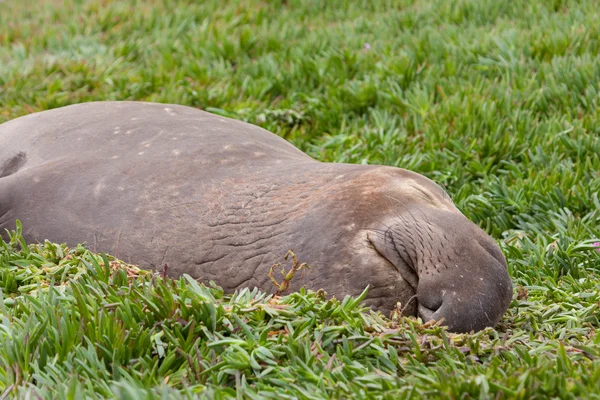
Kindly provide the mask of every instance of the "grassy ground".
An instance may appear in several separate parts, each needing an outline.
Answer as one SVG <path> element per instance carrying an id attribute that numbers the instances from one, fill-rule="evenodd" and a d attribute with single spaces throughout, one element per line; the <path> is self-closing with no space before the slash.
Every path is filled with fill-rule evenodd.
<path id="1" fill-rule="evenodd" d="M 0 315 L 0 393 L 11 396 L 140 398 L 203 395 L 218 397 L 274 397 L 491 398 L 600 397 L 600 253 L 595 243 L 600 242 L 600 9 L 596 1 L 502 1 L 486 0 L 432 1 L 163 1 L 31 1 L 0 0 L 0 122 L 35 111 L 91 100 L 132 99 L 187 104 L 251 122 L 280 134 L 319 160 L 394 165 L 418 171 L 444 185 L 460 209 L 497 239 L 506 254 L 516 290 L 512 306 L 498 328 L 473 335 L 453 335 L 409 319 L 389 320 L 362 310 L 355 300 L 328 301 L 313 293 L 294 294 L 279 299 L 248 291 L 231 296 L 184 279 L 169 281 L 92 254 L 81 248 L 68 250 L 56 245 L 26 246 L 17 239 L 0 245 Z"/>

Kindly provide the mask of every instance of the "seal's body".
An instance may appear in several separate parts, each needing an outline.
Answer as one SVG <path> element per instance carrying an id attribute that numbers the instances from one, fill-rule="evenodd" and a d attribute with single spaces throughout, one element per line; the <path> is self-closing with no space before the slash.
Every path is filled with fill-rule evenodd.
<path id="1" fill-rule="evenodd" d="M 458 211 L 441 188 L 426 178 L 413 172 L 391 167 L 325 163 L 315 161 L 278 136 L 255 126 L 183 106 L 133 102 L 97 102 L 75 105 L 25 116 L 0 125 L 0 229 L 13 229 L 16 218 L 23 222 L 26 239 L 33 242 L 46 239 L 71 245 L 84 242 L 94 251 L 109 253 L 128 262 L 159 270 L 167 263 L 169 273 L 176 276 L 185 273 L 205 281 L 213 280 L 227 290 L 254 286 L 271 291 L 268 269 L 290 250 L 312 267 L 293 278 L 291 288 L 324 289 L 331 296 L 357 295 L 369 284 L 367 304 L 386 312 L 401 302 L 409 313 L 418 312 L 425 319 L 444 319 L 452 330 L 466 331 L 495 325 L 507 308 L 513 293 L 505 260 L 494 241 Z"/>

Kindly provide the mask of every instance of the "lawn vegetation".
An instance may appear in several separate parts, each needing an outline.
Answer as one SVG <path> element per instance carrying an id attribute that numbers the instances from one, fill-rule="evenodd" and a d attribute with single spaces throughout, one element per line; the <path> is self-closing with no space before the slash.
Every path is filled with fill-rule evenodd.
<path id="1" fill-rule="evenodd" d="M 172 280 L 77 246 L 24 243 L 18 230 L 0 245 L 0 396 L 31 398 L 188 398 L 201 395 L 212 398 L 599 398 L 600 393 L 600 252 L 600 8 L 596 1 L 393 0 L 158 1 L 32 1 L 0 0 L 0 122 L 33 112 L 91 100 L 141 100 L 185 104 L 257 124 L 281 135 L 319 161 L 384 164 L 415 170 L 444 185 L 458 207 L 497 240 L 506 255 L 515 289 L 512 305 L 498 327 L 474 334 L 450 334 L 440 327 L 423 325 L 417 319 L 382 316 L 363 308 L 359 298 L 329 299 L 321 293 L 303 292 L 280 296 L 246 290 L 230 294 L 213 285 L 202 286 L 188 277 Z"/>

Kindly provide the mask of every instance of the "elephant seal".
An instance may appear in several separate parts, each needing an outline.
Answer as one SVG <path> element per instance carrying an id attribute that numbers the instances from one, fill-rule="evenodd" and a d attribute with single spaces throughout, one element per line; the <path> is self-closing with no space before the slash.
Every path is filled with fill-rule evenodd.
<path id="1" fill-rule="evenodd" d="M 460 213 L 441 187 L 417 173 L 393 167 L 317 162 L 275 134 L 252 125 L 183 106 L 134 102 L 92 102 L 31 114 L 0 125 L 0 229 L 14 229 L 15 219 L 23 221 L 25 239 L 31 242 L 49 240 L 70 245 L 85 242 L 93 251 L 106 252 L 128 262 L 160 270 L 165 263 L 173 277 L 186 273 L 203 281 L 213 280 L 228 291 L 247 286 L 273 290 L 267 271 L 290 249 L 311 268 L 292 280 L 290 288 L 324 289 L 331 296 L 357 295 L 370 284 L 366 304 L 387 313 L 401 303 L 407 314 L 418 314 L 425 320 L 443 320 L 451 331 L 464 332 L 496 325 L 512 299 L 512 287 L 504 257 L 494 240 Z"/>

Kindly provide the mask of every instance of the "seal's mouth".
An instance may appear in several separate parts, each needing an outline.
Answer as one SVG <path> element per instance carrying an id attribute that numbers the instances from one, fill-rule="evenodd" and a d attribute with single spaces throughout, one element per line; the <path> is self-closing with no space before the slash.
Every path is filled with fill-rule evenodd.
<path id="1" fill-rule="evenodd" d="M 405 259 L 394 247 L 393 243 L 386 242 L 378 243 L 380 238 L 373 238 L 367 235 L 367 240 L 379 259 L 386 265 L 395 272 L 399 274 L 401 279 L 410 287 L 412 293 L 404 298 L 406 302 L 401 304 L 401 311 L 403 315 L 419 315 L 418 307 L 420 303 L 418 302 L 417 290 L 419 279 L 417 273 Z"/>
<path id="2" fill-rule="evenodd" d="M 440 297 L 439 301 L 436 301 L 429 304 L 425 301 L 417 298 L 418 306 L 418 316 L 421 317 L 423 322 L 427 322 L 431 320 L 438 320 L 438 315 L 435 315 L 441 307 L 443 301 Z"/>
<path id="3" fill-rule="evenodd" d="M 391 268 L 394 268 L 413 290 L 414 295 L 410 299 L 408 304 L 403 304 L 403 310 L 409 308 L 416 310 L 414 315 L 419 316 L 423 322 L 440 319 L 439 311 L 443 303 L 443 297 L 436 291 L 430 291 L 430 293 L 419 293 L 419 278 L 416 270 L 413 266 L 411 258 L 402 252 L 401 245 L 395 242 L 392 231 L 386 231 L 383 243 L 379 243 L 376 237 L 374 242 L 371 237 L 368 237 L 369 242 L 379 256 L 389 264 Z"/>
<path id="4" fill-rule="evenodd" d="M 427 322 L 431 320 L 434 320 L 433 316 L 436 310 L 432 310 L 422 305 L 423 304 L 418 304 L 418 313 L 421 318 L 423 322 Z"/>

